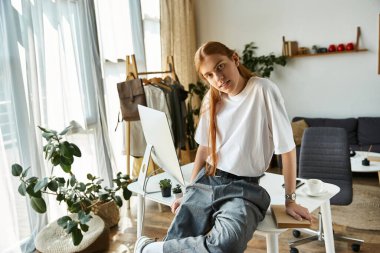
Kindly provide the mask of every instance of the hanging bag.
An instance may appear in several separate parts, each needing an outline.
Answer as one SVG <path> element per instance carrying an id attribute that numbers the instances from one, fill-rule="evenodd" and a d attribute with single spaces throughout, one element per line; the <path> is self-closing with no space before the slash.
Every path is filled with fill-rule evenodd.
<path id="1" fill-rule="evenodd" d="M 136 121 L 140 120 L 137 106 L 140 104 L 146 106 L 146 98 L 143 86 L 141 79 L 134 79 L 130 80 L 127 80 L 123 82 L 117 84 L 117 87 L 119 96 L 121 113 L 122 113 L 122 119 L 126 121 Z"/>

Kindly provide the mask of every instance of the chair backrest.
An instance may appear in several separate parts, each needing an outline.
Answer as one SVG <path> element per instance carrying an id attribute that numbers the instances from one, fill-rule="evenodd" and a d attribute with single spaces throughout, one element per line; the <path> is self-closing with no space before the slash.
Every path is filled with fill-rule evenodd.
<path id="1" fill-rule="evenodd" d="M 324 127 L 311 127 L 305 130 L 302 140 L 299 163 L 299 177 L 307 179 L 314 178 L 319 179 L 325 182 L 334 184 L 340 187 L 340 192 L 329 200 L 331 204 L 340 205 L 349 205 L 352 201 L 353 190 L 352 187 L 352 175 L 351 168 L 347 135 L 346 131 L 342 128 Z"/>

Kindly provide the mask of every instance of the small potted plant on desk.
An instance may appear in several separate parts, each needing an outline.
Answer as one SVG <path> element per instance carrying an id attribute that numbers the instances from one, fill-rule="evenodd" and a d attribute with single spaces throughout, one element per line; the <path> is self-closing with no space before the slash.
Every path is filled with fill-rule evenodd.
<path id="1" fill-rule="evenodd" d="M 161 179 L 159 183 L 161 191 L 163 197 L 170 197 L 171 195 L 171 186 L 172 188 L 171 180 L 169 179 Z"/>
<path id="2" fill-rule="evenodd" d="M 172 191 L 173 191 L 173 195 L 174 194 L 176 199 L 181 198 L 183 195 L 183 193 L 180 185 L 178 184 L 177 183 L 176 187 L 174 187 Z"/>

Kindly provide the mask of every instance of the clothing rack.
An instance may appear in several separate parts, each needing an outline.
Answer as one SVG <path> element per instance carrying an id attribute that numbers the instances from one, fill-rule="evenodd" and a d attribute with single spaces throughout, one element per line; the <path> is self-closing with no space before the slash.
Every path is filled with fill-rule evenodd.
<path id="1" fill-rule="evenodd" d="M 178 81 L 177 74 L 176 76 L 174 65 L 174 60 L 173 56 L 167 56 L 167 60 L 166 69 L 168 70 L 162 71 L 138 72 L 135 56 L 135 55 L 131 54 L 133 55 L 127 55 L 126 58 L 126 79 L 128 80 L 140 78 L 138 77 L 142 75 L 157 74 L 170 74 L 171 78 L 174 80 Z M 128 176 L 130 173 L 130 123 L 129 121 L 125 121 L 126 125 L 126 153 L 127 171 Z"/>
<path id="2" fill-rule="evenodd" d="M 139 78 L 139 75 L 160 74 L 171 74 L 171 78 L 178 81 L 177 78 L 175 71 L 174 64 L 174 60 L 173 56 L 167 56 L 167 67 L 166 65 L 167 70 L 165 71 L 158 71 L 142 72 L 138 72 L 137 70 L 137 66 L 136 62 L 135 55 L 127 55 L 126 58 L 126 66 L 127 80 Z"/>

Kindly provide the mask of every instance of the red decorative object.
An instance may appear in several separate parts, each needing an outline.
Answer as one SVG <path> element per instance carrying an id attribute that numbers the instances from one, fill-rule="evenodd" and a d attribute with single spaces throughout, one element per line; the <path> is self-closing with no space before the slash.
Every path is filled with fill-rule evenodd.
<path id="1" fill-rule="evenodd" d="M 345 49 L 348 51 L 350 51 L 354 50 L 354 44 L 353 43 L 349 43 L 347 44 Z"/>
<path id="2" fill-rule="evenodd" d="M 345 48 L 344 44 L 339 44 L 337 48 L 337 51 L 344 51 L 345 49 Z"/>
<path id="3" fill-rule="evenodd" d="M 330 44 L 332 45 L 329 45 L 328 51 L 331 52 L 335 52 L 336 50 L 336 46 L 334 44 Z"/>

